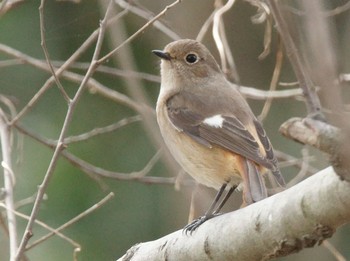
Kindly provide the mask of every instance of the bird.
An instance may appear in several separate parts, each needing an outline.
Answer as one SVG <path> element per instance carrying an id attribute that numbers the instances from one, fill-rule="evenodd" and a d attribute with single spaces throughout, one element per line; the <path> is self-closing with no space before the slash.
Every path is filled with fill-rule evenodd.
<path id="1" fill-rule="evenodd" d="M 220 214 L 221 209 L 233 192 L 239 186 L 243 186 L 243 205 L 249 205 L 268 197 L 263 175 L 270 171 L 278 184 L 283 187 L 285 182 L 278 167 L 278 163 L 271 144 L 262 125 L 254 115 L 248 104 L 239 91 L 232 83 L 228 81 L 212 54 L 202 43 L 191 39 L 182 39 L 170 43 L 162 50 L 153 50 L 152 52 L 161 59 L 160 73 L 161 77 L 161 85 L 156 107 L 157 120 L 164 142 L 175 159 L 183 169 L 199 183 L 217 190 L 215 198 L 205 214 L 184 227 L 184 231 L 191 234 L 204 222 Z"/>

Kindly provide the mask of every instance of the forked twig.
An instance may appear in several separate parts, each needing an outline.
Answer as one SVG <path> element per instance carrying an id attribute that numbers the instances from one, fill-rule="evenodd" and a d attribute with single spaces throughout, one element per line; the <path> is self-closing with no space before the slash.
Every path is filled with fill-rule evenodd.
<path id="1" fill-rule="evenodd" d="M 180 0 L 176 0 L 171 4 L 165 7 L 160 13 L 155 16 L 150 20 L 143 26 L 139 29 L 127 39 L 122 43 L 107 54 L 103 57 L 98 60 L 97 63 L 99 64 L 103 63 L 107 60 L 115 53 L 124 46 L 136 38 L 139 34 L 143 33 L 145 29 L 149 27 L 151 25 L 161 17 L 166 14 L 167 11 L 182 1 Z"/>
<path id="2" fill-rule="evenodd" d="M 44 228 L 52 232 L 53 232 L 59 237 L 68 242 L 76 248 L 80 248 L 80 245 L 76 242 L 55 229 L 51 227 L 45 223 L 37 219 L 34 222 Z M 15 210 L 9 210 L 13 212 L 13 214 L 26 220 L 30 220 L 31 217 Z M 0 203 L 0 207 L 5 208 L 3 209 L 8 209 L 8 207 L 2 203 Z"/>
<path id="3" fill-rule="evenodd" d="M 56 74 L 55 70 L 51 62 L 48 50 L 46 44 L 45 30 L 44 19 L 44 10 L 45 0 L 41 0 L 41 3 L 39 7 L 40 28 L 41 40 L 41 44 L 46 60 L 47 63 L 50 69 L 52 75 L 59 89 L 67 103 L 70 103 L 71 100 L 69 96 L 66 92 L 59 79 Z"/>
<path id="4" fill-rule="evenodd" d="M 153 18 L 153 15 L 150 13 L 134 5 L 130 5 L 132 4 L 123 0 L 116 0 L 115 2 L 121 7 L 127 10 L 136 15 L 145 19 L 150 20 Z M 181 37 L 169 28 L 164 24 L 158 20 L 154 22 L 154 27 L 156 28 L 172 39 L 175 40 L 181 39 Z"/>
<path id="5" fill-rule="evenodd" d="M 44 194 L 51 178 L 53 174 L 59 157 L 63 148 L 63 142 L 77 104 L 86 86 L 87 81 L 92 75 L 94 71 L 97 66 L 96 62 L 100 53 L 101 48 L 104 35 L 106 28 L 106 22 L 108 18 L 112 8 L 112 0 L 107 10 L 104 19 L 101 21 L 99 34 L 94 53 L 92 59 L 91 65 L 73 98 L 69 104 L 66 116 L 59 137 L 58 142 L 46 173 L 44 179 L 38 189 L 38 193 L 26 228 L 21 242 L 17 252 L 15 260 L 19 261 L 24 252 L 26 246 L 28 242 L 32 235 L 32 228 L 37 215 L 39 211 Z"/>
<path id="6" fill-rule="evenodd" d="M 85 52 L 96 39 L 98 37 L 99 31 L 97 28 L 84 42 L 63 64 L 55 73 L 58 78 L 61 74 L 66 77 L 67 71 L 66 71 L 70 66 L 73 63 Z M 2 44 L 0 44 L 0 50 L 5 53 L 12 56 L 17 58 L 19 60 L 46 71 L 50 72 L 50 68 L 47 68 L 46 63 L 44 63 L 38 59 L 32 57 L 12 48 Z M 40 89 L 24 107 L 11 121 L 10 124 L 13 125 L 29 111 L 38 101 L 42 96 L 52 85 L 55 81 L 55 77 L 51 76 Z M 109 20 L 107 26 L 118 20 L 128 12 L 124 11 Z M 82 78 L 79 78 L 79 82 L 81 82 Z"/>
<path id="7" fill-rule="evenodd" d="M 71 143 L 81 142 L 82 141 L 87 140 L 95 136 L 103 134 L 110 132 L 112 132 L 120 128 L 132 123 L 141 121 L 142 119 L 138 114 L 137 116 L 133 116 L 131 117 L 125 118 L 113 124 L 104 127 L 96 128 L 88 132 L 78 135 L 65 138 L 64 141 L 65 145 L 67 145 Z"/>
<path id="8" fill-rule="evenodd" d="M 110 193 L 97 203 L 95 204 L 91 207 L 84 211 L 67 222 L 61 226 L 51 231 L 51 232 L 37 240 L 30 245 L 26 247 L 26 251 L 45 241 L 49 238 L 55 235 L 59 232 L 77 222 L 91 213 L 95 211 L 106 203 L 114 197 L 114 193 L 110 191 Z"/>

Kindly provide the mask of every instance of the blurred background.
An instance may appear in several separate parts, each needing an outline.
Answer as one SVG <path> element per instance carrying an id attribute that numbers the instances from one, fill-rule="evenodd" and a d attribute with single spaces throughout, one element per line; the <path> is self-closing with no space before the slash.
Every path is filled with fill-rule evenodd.
<path id="1" fill-rule="evenodd" d="M 159 179 L 123 180 L 86 173 L 61 157 L 48 187 L 38 218 L 55 229 L 95 204 L 112 191 L 115 195 L 113 199 L 61 232 L 80 244 L 81 250 L 77 260 L 115 260 L 134 244 L 157 239 L 187 225 L 192 192 L 195 188 L 189 177 L 184 175 L 165 149 L 157 154 L 162 145 L 154 115 L 146 109 L 141 120 L 136 120 L 111 132 L 68 145 L 66 151 L 98 168 L 127 175 L 143 169 L 155 155 L 162 155 L 146 174 Z M 150 51 L 154 49 L 161 49 L 175 38 L 196 38 L 203 25 L 220 1 L 204 0 L 184 0 L 165 14 L 160 20 L 167 32 L 153 26 L 146 29 L 133 40 L 119 50 L 93 75 L 94 79 L 107 88 L 125 95 L 137 104 L 146 104 L 145 108 L 155 108 L 159 87 L 159 60 Z M 52 74 L 28 62 L 35 60 L 45 64 L 45 57 L 40 43 L 39 0 L 19 2 L 0 16 L 0 94 L 12 102 L 17 112 L 21 111 L 45 83 Z M 226 35 L 235 61 L 240 85 L 268 91 L 275 65 L 278 37 L 273 29 L 271 51 L 264 60 L 258 58 L 264 49 L 265 24 L 253 24 L 252 19 L 258 10 L 247 1 L 239 0 L 224 17 Z M 58 67 L 71 56 L 98 27 L 109 1 L 69 1 L 47 1 L 44 9 L 46 44 L 53 64 Z M 285 155 L 309 162 L 308 172 L 303 178 L 328 165 L 327 156 L 311 148 L 302 146 L 281 136 L 278 131 L 280 125 L 290 117 L 306 117 L 306 108 L 301 98 L 274 99 L 266 117 L 261 120 L 275 148 L 279 153 L 283 176 L 288 181 L 292 180 L 300 170 L 297 166 L 292 166 Z M 13 135 L 13 165 L 16 177 L 15 198 L 19 212 L 29 215 L 33 205 L 33 199 L 49 165 L 53 150 L 20 131 L 14 130 Z M 91 88 L 85 91 L 78 103 L 67 136 L 73 136 L 106 126 L 142 113 Z M 17 123 L 26 130 L 42 138 L 57 140 L 67 111 L 67 104 L 57 86 L 53 85 Z M 134 8 L 124 13 L 112 26 L 108 27 L 102 48 L 102 56 L 114 49 L 145 24 L 151 16 L 159 13 L 173 1 L 139 0 L 130 2 Z M 349 10 L 344 10 L 328 18 L 334 33 L 333 42 L 336 48 L 340 72 L 349 73 Z M 74 248 L 69 242 L 55 236 L 26 252 L 28 260 L 72 260 Z M 319 246 L 278 260 L 290 261 L 307 260 L 337 260 L 327 248 Z M 346 259 L 350 260 L 350 227 L 347 225 L 339 229 L 329 241 Z M 68 70 L 83 77 L 91 59 L 96 44 L 92 44 Z M 210 203 L 215 191 L 199 187 L 195 196 L 198 200 L 196 215 L 201 215 Z M 279 81 L 287 83 L 297 81 L 285 56 Z M 290 1 L 284 1 L 288 7 L 287 11 L 296 28 L 303 26 L 303 14 L 298 13 Z M 0 260 L 8 260 L 8 238 L 4 227 L 0 231 Z M 219 55 L 209 27 L 202 41 L 219 61 Z M 71 97 L 75 94 L 80 82 L 61 77 L 62 85 Z M 261 113 L 265 100 L 249 99 L 248 101 L 257 116 Z M 235 193 L 226 212 L 241 205 L 241 193 Z M 35 224 L 32 242 L 49 232 L 45 229 Z M 327 11 L 345 5 L 347 1 L 335 0 L 326 6 Z M 114 8 L 114 15 L 121 14 L 128 4 L 122 0 Z M 18 232 L 21 239 L 27 221 L 18 217 Z M 26 55 L 25 59 L 18 59 L 13 54 L 14 49 Z M 9 113 L 7 106 L 1 102 L 1 108 Z M 279 90 L 298 86 L 278 86 Z M 13 48 L 12 52 L 7 52 L 5 46 Z M 348 93 L 344 91 L 344 99 L 348 99 Z"/>

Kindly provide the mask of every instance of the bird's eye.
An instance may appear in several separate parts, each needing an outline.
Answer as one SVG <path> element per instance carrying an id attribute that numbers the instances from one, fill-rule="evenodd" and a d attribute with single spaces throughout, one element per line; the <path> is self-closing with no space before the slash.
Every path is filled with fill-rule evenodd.
<path id="1" fill-rule="evenodd" d="M 197 62 L 198 60 L 198 58 L 196 54 L 191 53 L 187 55 L 186 58 L 185 57 L 187 63 L 192 64 Z"/>

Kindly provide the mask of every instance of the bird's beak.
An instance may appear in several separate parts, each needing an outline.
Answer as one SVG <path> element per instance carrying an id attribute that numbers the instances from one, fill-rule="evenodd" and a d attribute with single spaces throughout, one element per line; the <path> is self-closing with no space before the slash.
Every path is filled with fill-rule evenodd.
<path id="1" fill-rule="evenodd" d="M 165 52 L 161 50 L 153 50 L 152 53 L 153 53 L 162 59 L 167 60 L 171 60 L 171 58 L 172 58 L 168 52 Z"/>

